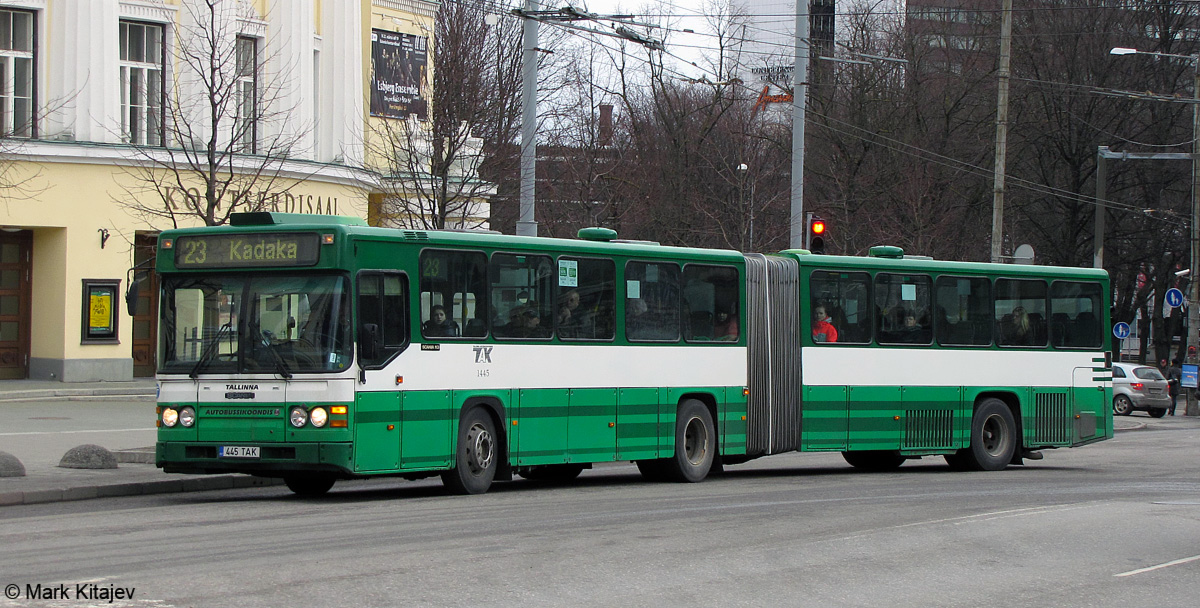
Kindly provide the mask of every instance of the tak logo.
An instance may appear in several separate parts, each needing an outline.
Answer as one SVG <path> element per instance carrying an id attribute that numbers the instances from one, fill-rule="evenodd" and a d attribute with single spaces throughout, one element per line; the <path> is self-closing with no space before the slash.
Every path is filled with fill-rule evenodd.
<path id="1" fill-rule="evenodd" d="M 492 363 L 491 354 L 493 346 L 474 346 L 473 348 L 475 356 L 475 363 Z"/>

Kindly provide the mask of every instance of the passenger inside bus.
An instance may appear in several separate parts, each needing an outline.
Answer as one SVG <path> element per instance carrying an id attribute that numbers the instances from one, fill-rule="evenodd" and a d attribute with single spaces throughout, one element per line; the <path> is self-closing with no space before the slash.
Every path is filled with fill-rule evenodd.
<path id="1" fill-rule="evenodd" d="M 440 305 L 433 305 L 430 311 L 430 319 L 423 324 L 422 330 L 424 337 L 455 337 L 460 335 L 460 328 L 456 322 L 448 318 L 444 307 Z"/>
<path id="2" fill-rule="evenodd" d="M 838 336 L 837 330 L 830 321 L 830 317 L 826 313 L 826 306 L 819 304 L 813 307 L 812 337 L 815 342 L 837 342 Z"/>
<path id="3" fill-rule="evenodd" d="M 715 339 L 719 341 L 737 341 L 739 337 L 739 325 L 737 315 L 731 313 L 727 311 L 722 310 L 717 312 L 715 318 L 716 324 L 714 332 Z"/>

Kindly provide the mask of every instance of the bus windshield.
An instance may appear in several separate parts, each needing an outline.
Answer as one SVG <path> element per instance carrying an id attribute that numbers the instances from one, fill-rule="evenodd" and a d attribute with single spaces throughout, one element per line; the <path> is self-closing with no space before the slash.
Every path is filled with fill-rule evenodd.
<path id="1" fill-rule="evenodd" d="M 194 377 L 200 373 L 267 373 L 287 377 L 299 373 L 336 372 L 348 368 L 352 358 L 348 280 L 343 275 L 257 276 L 230 274 L 218 275 L 171 277 L 164 280 L 160 359 L 160 370 L 165 373 L 188 373 Z"/>

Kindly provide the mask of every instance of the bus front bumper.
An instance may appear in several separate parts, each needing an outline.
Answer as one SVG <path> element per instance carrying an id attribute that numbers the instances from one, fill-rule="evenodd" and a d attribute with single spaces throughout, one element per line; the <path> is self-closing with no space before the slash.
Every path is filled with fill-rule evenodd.
<path id="1" fill-rule="evenodd" d="M 280 443 L 257 446 L 257 456 L 245 456 L 227 457 L 219 455 L 229 447 L 247 447 L 211 442 L 160 442 L 156 444 L 156 466 L 168 473 L 208 474 L 219 473 L 244 473 L 258 476 L 277 477 L 294 472 L 326 472 L 352 477 L 352 443 Z"/>

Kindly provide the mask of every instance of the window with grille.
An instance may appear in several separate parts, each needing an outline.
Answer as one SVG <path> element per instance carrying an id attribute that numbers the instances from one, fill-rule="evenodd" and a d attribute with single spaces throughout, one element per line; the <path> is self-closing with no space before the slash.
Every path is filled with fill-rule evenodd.
<path id="1" fill-rule="evenodd" d="M 146 145 L 163 145 L 164 57 L 164 29 L 162 25 L 123 21 L 120 25 L 120 62 L 122 134 L 127 143 Z"/>

